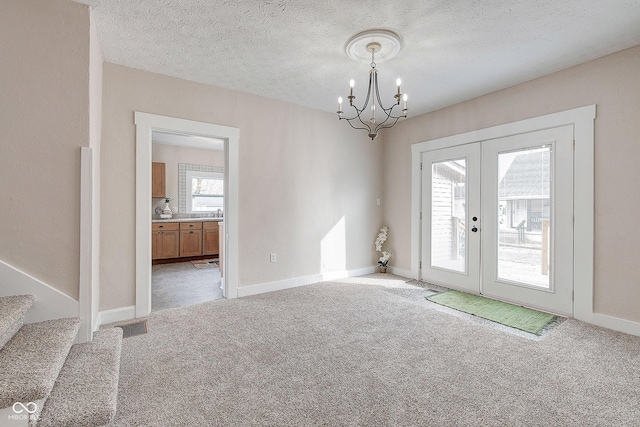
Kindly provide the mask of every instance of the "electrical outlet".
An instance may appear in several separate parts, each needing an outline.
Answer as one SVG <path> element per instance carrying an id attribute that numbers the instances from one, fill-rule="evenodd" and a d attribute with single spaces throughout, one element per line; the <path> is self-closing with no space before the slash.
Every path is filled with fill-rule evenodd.
<path id="1" fill-rule="evenodd" d="M 380 206 L 381 204 L 381 199 L 379 198 L 377 198 L 376 202 L 377 206 Z"/>
<path id="2" fill-rule="evenodd" d="M 271 263 L 275 263 L 276 261 L 276 255 L 275 253 L 271 253 L 270 256 L 270 261 Z"/>

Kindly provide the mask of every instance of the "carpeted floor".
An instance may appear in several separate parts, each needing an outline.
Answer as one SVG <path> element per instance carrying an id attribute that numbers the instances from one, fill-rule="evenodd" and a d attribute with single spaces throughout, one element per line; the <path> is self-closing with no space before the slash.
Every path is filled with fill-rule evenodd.
<path id="1" fill-rule="evenodd" d="M 147 318 L 148 333 L 126 339 L 123 343 L 118 410 L 113 426 L 245 426 L 249 425 L 450 426 L 634 426 L 640 423 L 640 339 L 571 320 L 563 322 L 541 338 L 529 339 L 436 309 L 424 296 L 429 291 L 406 284 L 401 277 L 379 274 L 331 282 L 254 296 L 156 312 Z"/>

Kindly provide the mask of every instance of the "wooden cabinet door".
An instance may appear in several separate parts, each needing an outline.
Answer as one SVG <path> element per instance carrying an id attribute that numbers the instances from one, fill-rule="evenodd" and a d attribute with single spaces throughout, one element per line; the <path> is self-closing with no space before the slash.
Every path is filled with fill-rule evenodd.
<path id="1" fill-rule="evenodd" d="M 180 256 L 180 240 L 179 231 L 162 231 L 162 258 L 176 258 Z"/>
<path id="2" fill-rule="evenodd" d="M 162 246 L 161 235 L 162 232 L 158 231 L 153 231 L 152 234 L 152 260 L 160 259 L 160 250 Z"/>
<path id="3" fill-rule="evenodd" d="M 165 163 L 153 162 L 152 165 L 152 197 L 157 197 L 161 198 L 166 197 L 166 174 Z"/>
<path id="4" fill-rule="evenodd" d="M 161 229 L 152 231 L 152 260 L 160 259 L 175 258 L 179 257 L 179 231 L 175 230 L 167 230 Z M 164 227 L 171 226 L 169 225 L 164 225 L 160 226 L 155 226 L 155 228 Z"/>
<path id="5" fill-rule="evenodd" d="M 175 258 L 179 257 L 179 223 L 163 222 L 154 222 L 152 225 L 152 260 L 159 259 Z"/>
<path id="6" fill-rule="evenodd" d="M 203 225 L 203 255 L 218 255 L 219 251 L 219 241 L 218 222 L 205 222 Z"/>
<path id="7" fill-rule="evenodd" d="M 198 230 L 184 230 L 180 231 L 180 257 L 185 257 L 198 256 L 202 255 L 202 240 L 203 236 L 202 233 L 202 229 Z"/>

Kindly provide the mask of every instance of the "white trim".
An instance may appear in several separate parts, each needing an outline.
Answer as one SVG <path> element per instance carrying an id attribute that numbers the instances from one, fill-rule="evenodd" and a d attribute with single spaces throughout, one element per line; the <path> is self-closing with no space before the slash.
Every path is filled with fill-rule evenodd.
<path id="1" fill-rule="evenodd" d="M 617 331 L 636 336 L 640 336 L 640 323 L 627 320 L 599 313 L 589 313 L 586 317 L 579 319 L 585 322 L 601 327 Z"/>
<path id="2" fill-rule="evenodd" d="M 594 269 L 593 265 L 594 255 L 594 238 L 595 182 L 594 176 L 595 166 L 595 137 L 594 122 L 596 115 L 596 108 L 593 104 L 591 114 L 582 118 L 581 123 L 574 126 L 574 139 L 575 143 L 574 158 L 574 311 L 574 318 L 590 323 L 606 327 L 594 314 Z"/>
<path id="3" fill-rule="evenodd" d="M 238 297 L 242 297 L 298 287 L 317 283 L 325 281 L 329 281 L 336 280 L 373 273 L 377 271 L 376 267 L 372 266 L 358 269 L 333 272 L 306 276 L 279 281 L 269 282 L 239 287 L 238 290 Z"/>
<path id="4" fill-rule="evenodd" d="M 95 317 L 92 312 L 92 302 L 94 286 L 93 279 L 93 170 L 93 152 L 91 147 L 81 147 L 81 174 L 80 207 L 80 262 L 79 285 L 79 316 L 81 320 L 81 326 L 79 332 L 79 342 L 90 342 L 92 339 L 92 333 L 100 324 L 94 323 L 97 319 L 97 312 Z"/>
<path id="5" fill-rule="evenodd" d="M 393 274 L 407 278 L 412 278 L 416 279 L 412 276 L 412 271 L 391 266 L 389 266 L 388 269 L 389 273 Z"/>
<path id="6" fill-rule="evenodd" d="M 420 217 L 422 202 L 421 179 L 422 175 L 421 165 L 422 157 L 422 152 L 415 152 L 412 144 L 412 160 L 411 167 L 412 183 L 411 206 L 411 269 L 409 277 L 416 280 L 420 279 L 420 261 L 422 257 L 421 244 L 420 236 L 422 235 L 422 231 Z"/>
<path id="7" fill-rule="evenodd" d="M 413 144 L 411 148 L 412 156 L 411 253 L 411 277 L 420 278 L 419 262 L 420 258 L 420 235 L 421 178 L 420 163 L 422 152 L 540 130 L 566 125 L 574 125 L 575 152 L 574 157 L 574 209 L 575 215 L 574 238 L 574 315 L 576 319 L 604 327 L 635 335 L 640 335 L 640 323 L 629 321 L 611 316 L 595 313 L 593 308 L 594 284 L 593 280 L 594 234 L 594 151 L 595 144 L 594 123 L 596 116 L 596 105 L 587 106 L 534 118 Z"/>
<path id="8" fill-rule="evenodd" d="M 0 296 L 23 295 L 28 294 L 36 296 L 36 301 L 29 311 L 25 314 L 25 322 L 30 323 L 60 318 L 71 317 L 77 317 L 79 310 L 79 303 L 74 299 L 54 288 L 5 262 L 0 260 Z"/>
<path id="9" fill-rule="evenodd" d="M 136 137 L 136 303 L 136 317 L 143 317 L 151 313 L 151 221 L 152 217 L 151 178 L 152 144 L 152 131 L 178 132 L 225 140 L 225 185 L 227 189 L 225 196 L 225 228 L 224 257 L 225 285 L 224 294 L 226 298 L 235 298 L 237 294 L 238 272 L 238 157 L 239 129 L 230 127 L 140 112 L 135 111 Z"/>
<path id="10" fill-rule="evenodd" d="M 112 309 L 99 312 L 99 316 L 100 324 L 105 324 L 129 320 L 136 318 L 136 307 L 133 305 L 114 309 Z"/>

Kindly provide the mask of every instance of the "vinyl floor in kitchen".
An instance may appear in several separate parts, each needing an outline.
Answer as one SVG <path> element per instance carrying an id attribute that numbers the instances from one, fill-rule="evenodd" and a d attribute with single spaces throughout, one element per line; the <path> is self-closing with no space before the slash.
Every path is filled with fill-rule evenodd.
<path id="1" fill-rule="evenodd" d="M 152 266 L 152 311 L 156 311 L 171 308 L 186 306 L 223 298 L 221 283 L 220 271 L 218 267 L 203 269 L 198 269 L 190 262 L 179 262 L 181 263 L 160 264 Z"/>

